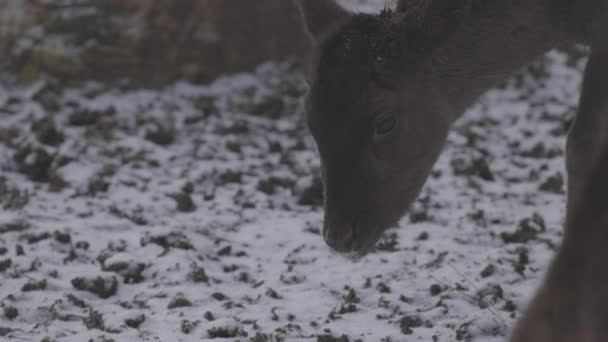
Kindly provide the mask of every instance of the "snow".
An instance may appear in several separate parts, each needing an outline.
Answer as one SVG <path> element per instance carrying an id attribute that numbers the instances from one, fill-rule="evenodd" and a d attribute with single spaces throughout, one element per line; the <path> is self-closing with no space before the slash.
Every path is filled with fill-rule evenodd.
<path id="1" fill-rule="evenodd" d="M 416 204 L 411 215 L 384 236 L 384 248 L 356 261 L 331 252 L 320 235 L 322 207 L 297 204 L 303 190 L 310 186 L 319 167 L 314 145 L 303 124 L 300 99 L 307 86 L 289 64 L 267 64 L 250 73 L 224 77 L 209 85 L 193 85 L 181 82 L 161 90 L 130 90 L 93 84 L 79 89 L 64 89 L 50 82 L 26 89 L 4 86 L 0 116 L 0 289 L 0 333 L 5 339 L 45 341 L 235 341 L 330 341 L 319 336 L 347 337 L 347 341 L 503 341 L 534 291 L 560 241 L 565 199 L 562 188 L 541 186 L 557 173 L 565 176 L 562 154 L 567 124 L 574 114 L 584 61 L 569 63 L 565 53 L 553 51 L 535 66 L 549 72 L 535 79 L 524 71 L 482 97 L 453 128 L 444 151 Z M 13 156 L 29 146 L 32 151 L 45 150 L 52 160 L 45 181 L 33 181 L 28 167 Z M 118 291 L 107 298 L 74 288 L 73 278 L 93 278 L 117 277 Z M 49 117 L 64 138 L 56 145 L 40 142 L 42 133 L 33 123 Z M 535 236 L 523 242 L 508 242 L 508 234 L 530 225 Z M 486 162 L 495 180 L 484 180 L 474 165 L 476 159 Z M 187 299 L 192 305 L 168 309 L 177 295 Z M 23 285 L 47 280 L 44 289 L 24 291 Z M 190 199 L 195 208 L 180 207 L 177 198 Z M 27 160 L 36 163 L 35 153 L 26 150 Z M 75 124 L 75 117 L 88 117 L 89 122 Z M 144 319 L 138 327 L 131 322 L 142 314 Z M 18 316 L 9 318 L 10 308 L 18 309 Z M 270 189 L 259 185 L 269 180 Z M 531 152 L 541 142 L 543 147 Z"/>

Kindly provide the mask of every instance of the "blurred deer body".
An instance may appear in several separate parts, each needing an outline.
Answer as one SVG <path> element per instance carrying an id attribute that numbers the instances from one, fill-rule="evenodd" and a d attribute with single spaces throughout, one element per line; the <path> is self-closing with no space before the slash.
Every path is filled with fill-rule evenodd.
<path id="1" fill-rule="evenodd" d="M 606 272 L 606 261 L 608 257 L 608 60 L 608 44 L 598 43 L 608 41 L 598 34 L 597 43 L 593 50 L 587 67 L 576 124 L 587 128 L 584 142 L 592 148 L 585 154 L 579 154 L 576 159 L 580 163 L 570 165 L 570 172 L 577 172 L 585 177 L 578 180 L 580 187 L 576 197 L 569 198 L 564 238 L 561 248 L 551 266 L 542 286 L 515 330 L 512 342 L 602 342 L 608 340 L 608 272 Z"/>
<path id="2" fill-rule="evenodd" d="M 450 126 L 481 94 L 507 77 L 513 72 L 563 42 L 572 41 L 589 44 L 608 0 L 527 0 L 400 0 L 397 11 L 386 10 L 378 15 L 354 14 L 342 9 L 332 0 L 297 0 L 305 17 L 309 31 L 316 41 L 317 58 L 311 65 L 311 87 L 307 101 L 307 121 L 320 153 L 325 194 L 324 238 L 330 246 L 339 252 L 363 254 L 372 249 L 384 230 L 398 221 L 418 195 L 443 147 Z M 586 122 L 578 122 L 571 131 L 567 151 L 567 168 L 571 175 L 567 186 L 572 199 L 578 190 L 578 179 L 583 179 L 588 167 L 579 167 L 586 161 L 578 156 L 589 148 L 589 141 L 585 138 Z"/>

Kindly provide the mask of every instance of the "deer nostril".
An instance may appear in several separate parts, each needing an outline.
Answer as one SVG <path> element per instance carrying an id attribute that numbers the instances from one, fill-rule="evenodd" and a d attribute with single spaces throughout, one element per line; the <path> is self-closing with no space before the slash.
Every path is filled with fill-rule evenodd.
<path id="1" fill-rule="evenodd" d="M 333 227 L 325 226 L 324 228 L 323 235 L 326 242 L 331 248 L 338 252 L 351 252 L 353 247 L 355 238 L 353 226 L 345 227 Z"/>

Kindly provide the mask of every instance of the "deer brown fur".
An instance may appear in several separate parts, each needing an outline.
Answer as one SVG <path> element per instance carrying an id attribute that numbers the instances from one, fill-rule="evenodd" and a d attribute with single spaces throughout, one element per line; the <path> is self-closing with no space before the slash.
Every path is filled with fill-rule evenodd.
<path id="1" fill-rule="evenodd" d="M 333 0 L 298 0 L 310 31 L 317 42 L 317 57 L 312 66 L 312 83 L 307 102 L 307 120 L 320 152 L 325 190 L 325 216 L 324 235 L 329 245 L 338 251 L 364 253 L 372 248 L 383 231 L 398 221 L 418 194 L 442 148 L 450 126 L 481 94 L 545 52 L 565 42 L 577 42 L 589 44 L 607 4 L 606 0 L 584 0 L 575 2 L 563 0 L 401 0 L 396 13 L 386 10 L 377 15 L 353 14 L 337 6 Z M 588 167 L 580 167 L 579 155 L 588 148 L 583 138 L 574 139 L 585 132 L 584 121 L 574 125 L 567 146 L 567 168 L 576 177 L 569 177 L 568 189 L 572 195 L 577 191 L 578 174 L 588 172 Z"/>
<path id="2" fill-rule="evenodd" d="M 332 248 L 341 252 L 363 254 L 372 249 L 383 231 L 398 221 L 418 194 L 439 154 L 451 125 L 481 94 L 545 52 L 565 42 L 575 42 L 590 45 L 592 55 L 585 78 L 579 111 L 567 137 L 566 166 L 568 174 L 567 218 L 563 244 L 550 268 L 544 283 L 514 333 L 512 342 L 593 342 L 608 341 L 608 275 L 605 264 L 608 257 L 608 170 L 608 44 L 603 35 L 608 33 L 607 0 L 400 0 L 396 12 L 386 10 L 377 15 L 349 13 L 330 0 L 297 0 L 316 43 L 317 57 L 312 66 L 312 82 L 306 105 L 308 125 L 320 152 L 325 195 L 324 238 Z"/>

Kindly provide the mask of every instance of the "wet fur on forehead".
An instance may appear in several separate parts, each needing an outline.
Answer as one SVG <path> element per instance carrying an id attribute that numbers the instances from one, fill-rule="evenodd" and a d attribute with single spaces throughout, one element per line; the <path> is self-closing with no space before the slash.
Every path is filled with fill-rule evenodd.
<path id="1" fill-rule="evenodd" d="M 420 19 L 417 12 L 395 12 L 389 9 L 385 9 L 378 15 L 359 14 L 354 16 L 347 22 L 337 28 L 332 32 L 326 35 L 320 44 L 319 67 L 345 62 L 359 62 L 358 64 L 348 66 L 372 72 L 373 67 L 372 62 L 399 57 L 411 56 L 415 59 L 420 57 L 430 50 L 432 41 L 430 35 L 425 32 L 424 24 Z"/>
<path id="2" fill-rule="evenodd" d="M 325 96 L 328 103 L 323 101 L 323 106 L 332 103 L 339 108 L 323 108 L 324 111 L 345 111 L 345 103 L 340 104 L 339 94 L 343 94 L 350 100 L 362 96 L 369 86 L 370 82 L 387 77 L 403 77 L 407 72 L 403 69 L 410 68 L 412 69 L 430 53 L 431 43 L 430 37 L 426 35 L 420 22 L 406 13 L 401 13 L 385 10 L 379 15 L 358 14 L 329 34 L 320 42 L 320 46 L 314 82 L 316 100 L 322 101 Z"/>
<path id="3" fill-rule="evenodd" d="M 472 0 L 411 0 L 399 2 L 399 11 L 385 9 L 378 15 L 357 14 L 324 35 L 320 42 L 320 46 L 315 77 L 321 78 L 325 75 L 329 75 L 341 68 L 347 70 L 350 80 L 358 74 L 374 78 L 408 74 L 406 68 L 414 69 L 418 63 L 426 58 L 447 34 L 467 16 L 474 4 Z M 328 80 L 318 79 L 323 83 Z M 335 75 L 330 79 L 336 79 Z"/>

